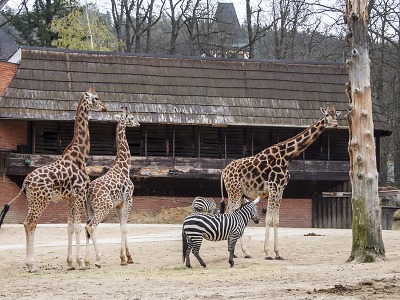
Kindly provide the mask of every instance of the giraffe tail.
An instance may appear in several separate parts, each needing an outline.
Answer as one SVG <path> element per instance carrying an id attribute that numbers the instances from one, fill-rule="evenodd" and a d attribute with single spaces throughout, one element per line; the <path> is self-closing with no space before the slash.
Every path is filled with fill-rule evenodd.
<path id="1" fill-rule="evenodd" d="M 25 187 L 25 181 L 22 187 L 16 197 L 13 198 L 10 202 L 5 204 L 3 209 L 0 214 L 0 229 L 3 222 L 6 215 L 9 210 L 11 203 L 16 199 L 22 194 Z"/>
<path id="2" fill-rule="evenodd" d="M 88 225 L 91 221 L 91 216 L 93 215 L 92 211 L 93 211 L 92 207 L 89 201 L 87 199 L 84 203 L 86 214 L 86 220 L 87 218 L 86 225 Z M 86 238 L 88 239 L 90 238 L 90 234 L 87 226 L 85 226 L 85 230 Z"/>
<path id="3" fill-rule="evenodd" d="M 85 225 L 85 230 L 86 238 L 89 239 L 90 239 L 90 234 L 87 227 Z M 88 225 L 88 222 L 87 223 Z"/>
<path id="4" fill-rule="evenodd" d="M 221 174 L 220 182 L 221 188 L 221 195 L 222 199 L 220 203 L 220 212 L 221 214 L 224 213 L 225 209 L 224 195 L 223 192 L 224 185 L 223 178 L 223 174 Z"/>
<path id="5" fill-rule="evenodd" d="M 8 211 L 10 206 L 9 204 L 5 204 L 3 209 L 0 214 L 0 228 L 6 215 Z"/>

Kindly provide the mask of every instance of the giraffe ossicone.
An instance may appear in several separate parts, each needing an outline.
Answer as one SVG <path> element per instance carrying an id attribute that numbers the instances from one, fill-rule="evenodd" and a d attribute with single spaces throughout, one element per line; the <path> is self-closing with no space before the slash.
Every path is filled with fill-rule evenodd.
<path id="1" fill-rule="evenodd" d="M 333 105 L 327 105 L 326 109 L 321 109 L 323 116 L 305 130 L 293 137 L 285 141 L 275 144 L 252 156 L 239 159 L 232 161 L 222 170 L 221 177 L 221 189 L 222 199 L 221 203 L 224 203 L 223 192 L 224 185 L 228 195 L 227 213 L 231 213 L 240 206 L 243 196 L 251 198 L 267 198 L 268 202 L 265 221 L 266 227 L 264 250 L 267 259 L 273 259 L 269 255 L 269 230 L 272 225 L 274 229 L 274 245 L 275 259 L 283 259 L 280 255 L 278 243 L 279 210 L 283 192 L 289 181 L 290 177 L 289 173 L 287 169 L 290 162 L 305 150 L 320 136 L 327 126 L 337 127 L 337 117 L 341 113 L 336 111 Z M 241 237 L 240 242 L 242 250 L 247 258 L 251 257 Z"/>

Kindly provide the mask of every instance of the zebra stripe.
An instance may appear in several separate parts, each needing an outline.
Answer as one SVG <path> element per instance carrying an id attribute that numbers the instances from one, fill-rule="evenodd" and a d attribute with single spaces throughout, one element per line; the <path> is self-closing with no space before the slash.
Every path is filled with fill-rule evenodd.
<path id="1" fill-rule="evenodd" d="M 206 267 L 205 263 L 200 256 L 199 252 L 203 238 L 213 241 L 229 240 L 229 253 L 230 251 L 229 261 L 231 268 L 234 264 L 233 260 L 236 241 L 242 236 L 250 218 L 256 223 L 260 222 L 256 205 L 260 199 L 258 198 L 253 201 L 245 204 L 239 209 L 230 214 L 205 215 L 201 214 L 193 214 L 185 218 L 182 229 L 182 242 L 183 248 L 182 255 L 183 261 L 189 269 L 191 265 L 189 256 L 191 251 L 198 260 L 201 266 Z"/>
<path id="2" fill-rule="evenodd" d="M 206 213 L 213 214 L 217 213 L 217 209 L 215 201 L 211 198 L 207 198 L 199 196 L 195 198 L 192 203 L 193 213 Z"/>

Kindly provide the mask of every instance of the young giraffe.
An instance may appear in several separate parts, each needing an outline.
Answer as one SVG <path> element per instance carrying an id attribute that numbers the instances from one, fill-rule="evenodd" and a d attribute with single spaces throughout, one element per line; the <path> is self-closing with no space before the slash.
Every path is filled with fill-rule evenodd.
<path id="1" fill-rule="evenodd" d="M 99 224 L 109 212 L 114 205 L 120 222 L 121 236 L 121 248 L 120 253 L 121 265 L 125 265 L 133 262 L 132 256 L 128 248 L 127 239 L 127 230 L 126 226 L 128 215 L 132 205 L 132 198 L 134 186 L 130 178 L 131 157 L 125 131 L 126 127 L 136 127 L 140 125 L 129 112 L 125 108 L 121 115 L 117 115 L 116 140 L 117 152 L 115 161 L 106 174 L 96 179 L 90 183 L 86 205 L 87 218 L 88 222 L 86 226 L 86 252 L 85 263 L 88 268 L 90 266 L 89 251 L 89 239 L 91 236 L 96 254 L 96 266 L 101 267 L 100 263 L 101 255 L 99 251 L 95 232 L 96 228 Z"/>
<path id="2" fill-rule="evenodd" d="M 273 259 L 269 255 L 268 249 L 269 239 L 269 230 L 270 226 L 274 226 L 274 250 L 276 255 L 275 259 L 284 259 L 279 255 L 278 240 L 279 209 L 284 189 L 288 183 L 290 177 L 287 169 L 290 162 L 301 153 L 317 139 L 328 125 L 336 128 L 337 122 L 336 117 L 341 113 L 336 111 L 333 105 L 328 105 L 326 110 L 321 108 L 323 116 L 308 128 L 294 137 L 265 149 L 256 155 L 235 160 L 228 164 L 222 172 L 221 177 L 221 183 L 222 203 L 223 201 L 223 185 L 224 183 L 228 194 L 228 199 L 227 212 L 231 212 L 241 206 L 241 200 L 243 195 L 253 199 L 259 197 L 263 198 L 268 197 L 268 203 L 265 222 L 266 222 L 266 229 L 264 247 L 264 251 L 266 254 L 266 259 Z M 246 258 L 251 258 L 241 238 L 241 246 Z"/>
<path id="3" fill-rule="evenodd" d="M 90 180 L 86 170 L 86 163 L 90 149 L 90 141 L 88 123 L 88 113 L 89 109 L 93 109 L 106 111 L 106 108 L 99 98 L 93 86 L 90 86 L 87 92 L 83 93 L 78 105 L 75 116 L 74 135 L 72 141 L 66 148 L 60 158 L 51 164 L 46 166 L 40 167 L 28 174 L 25 178 L 20 192 L 9 204 L 13 201 L 25 190 L 28 206 L 28 212 L 25 221 L 23 222 L 26 234 L 26 264 L 29 272 L 36 272 L 34 253 L 34 237 L 38 220 L 44 211 L 50 201 L 68 200 L 68 252 L 67 256 L 68 270 L 75 269 L 72 258 L 72 238 L 75 231 L 76 238 L 76 259 L 79 269 L 85 269 L 80 253 L 81 212 L 85 201 L 86 195 Z"/>

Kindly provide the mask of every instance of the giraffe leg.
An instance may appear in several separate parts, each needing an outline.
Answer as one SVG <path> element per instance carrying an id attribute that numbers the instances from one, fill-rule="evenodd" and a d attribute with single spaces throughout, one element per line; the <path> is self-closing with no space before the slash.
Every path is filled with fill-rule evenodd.
<path id="1" fill-rule="evenodd" d="M 272 218 L 271 214 L 270 209 L 267 209 L 266 217 L 265 219 L 266 227 L 264 245 L 264 251 L 266 255 L 266 259 L 268 260 L 272 260 L 273 259 L 269 254 L 269 240 L 270 226 L 272 222 Z"/>
<path id="2" fill-rule="evenodd" d="M 78 269 L 82 270 L 86 269 L 82 258 L 80 254 L 80 250 L 81 246 L 80 243 L 81 221 L 81 213 L 83 204 L 82 200 L 84 200 L 84 196 L 78 196 L 74 199 L 69 199 L 68 204 L 68 229 L 67 227 L 68 235 L 68 249 L 67 258 L 68 270 L 75 270 L 76 268 L 73 263 L 72 254 L 72 241 L 74 233 L 76 238 L 76 260 L 78 265 Z"/>
<path id="3" fill-rule="evenodd" d="M 92 229 L 89 226 L 92 220 L 94 215 L 90 200 L 88 198 L 87 201 L 85 203 L 86 213 L 86 217 L 87 223 L 85 227 L 86 241 L 86 245 L 85 264 L 86 268 L 90 269 L 90 238 L 92 233 Z"/>
<path id="4" fill-rule="evenodd" d="M 129 263 L 133 263 L 132 257 L 127 245 L 127 230 L 126 225 L 127 221 L 126 204 L 124 203 L 121 205 L 116 207 L 116 211 L 120 222 L 121 238 L 121 244 L 120 253 L 121 265 L 126 265 Z M 129 258 L 127 257 L 127 253 L 129 253 Z"/>
<path id="5" fill-rule="evenodd" d="M 73 200 L 68 200 L 68 223 L 67 227 L 68 239 L 67 260 L 67 264 L 68 264 L 67 270 L 75 270 L 75 266 L 73 265 L 72 252 L 72 241 L 74 230 L 74 221 L 73 223 L 74 215 L 74 209 L 75 209 Z"/>
<path id="6" fill-rule="evenodd" d="M 38 271 L 35 264 L 34 245 L 34 238 L 38 220 L 47 206 L 48 201 L 45 200 L 40 203 L 35 203 L 35 205 L 32 204 L 33 200 L 30 199 L 35 198 L 30 195 L 27 191 L 28 197 L 28 212 L 25 220 L 23 223 L 26 235 L 26 265 L 29 273 L 34 273 Z M 33 211 L 32 207 L 35 207 L 36 211 Z"/>
<path id="7" fill-rule="evenodd" d="M 101 207 L 99 204 L 92 208 L 93 210 L 93 216 L 92 218 L 86 226 L 86 231 L 92 240 L 96 255 L 96 261 L 95 266 L 99 268 L 101 268 L 101 255 L 98 244 L 96 230 L 101 221 L 108 215 L 112 207 L 112 202 L 111 200 L 106 198 L 106 200 Z M 92 200 L 93 202 L 97 202 L 98 199 Z M 102 201 L 104 201 L 104 198 L 102 198 Z"/>
<path id="8" fill-rule="evenodd" d="M 86 201 L 86 190 L 85 190 L 79 194 L 76 198 L 75 205 L 74 226 L 75 235 L 76 239 L 76 260 L 78 265 L 78 269 L 81 270 L 86 270 L 86 267 L 82 258 L 81 253 L 81 240 L 80 235 L 82 230 L 81 221 L 81 216 L 85 201 Z"/>
<path id="9" fill-rule="evenodd" d="M 274 259 L 269 254 L 269 238 L 270 226 L 272 225 L 274 229 L 274 251 L 276 256 L 275 257 L 276 260 L 283 260 L 284 258 L 279 254 L 278 237 L 279 215 L 279 211 L 275 210 L 271 211 L 270 209 L 267 209 L 266 219 L 265 220 L 266 224 L 266 228 L 264 246 L 264 251 L 266 255 L 266 259 L 270 260 Z"/>
<path id="10" fill-rule="evenodd" d="M 126 228 L 127 220 L 128 220 L 128 216 L 132 206 L 132 196 L 129 197 L 130 200 L 126 202 L 124 214 L 125 229 Z M 127 262 L 129 264 L 133 264 L 133 260 L 132 255 L 129 249 L 128 245 L 127 236 L 127 232 L 125 235 L 125 246 L 126 250 Z M 133 194 L 133 191 L 132 192 Z"/>
<path id="11" fill-rule="evenodd" d="M 101 257 L 101 253 L 100 253 L 97 241 L 96 232 L 97 224 L 95 223 L 90 223 L 85 226 L 86 234 L 87 232 L 86 241 L 86 250 L 85 267 L 90 268 L 89 246 L 89 240 L 92 239 L 93 245 L 95 249 L 96 257 L 96 261 L 95 266 L 99 268 L 101 268 L 101 263 L 100 265 Z"/>
<path id="12" fill-rule="evenodd" d="M 24 225 L 26 236 L 26 264 L 28 271 L 28 272 L 33 273 L 37 272 L 36 265 L 35 267 L 34 250 L 34 237 L 37 224 L 35 223 L 31 223 L 26 221 L 23 223 Z"/>
<path id="13" fill-rule="evenodd" d="M 279 212 L 275 212 L 273 215 L 273 219 L 274 235 L 274 251 L 276 256 L 275 257 L 276 260 L 281 260 L 285 259 L 283 257 L 279 255 L 278 239 L 278 235 L 279 217 Z"/>
<path id="14" fill-rule="evenodd" d="M 242 250 L 244 254 L 244 258 L 252 258 L 252 257 L 247 248 L 244 241 L 243 237 L 242 236 L 239 240 L 241 247 Z"/>

